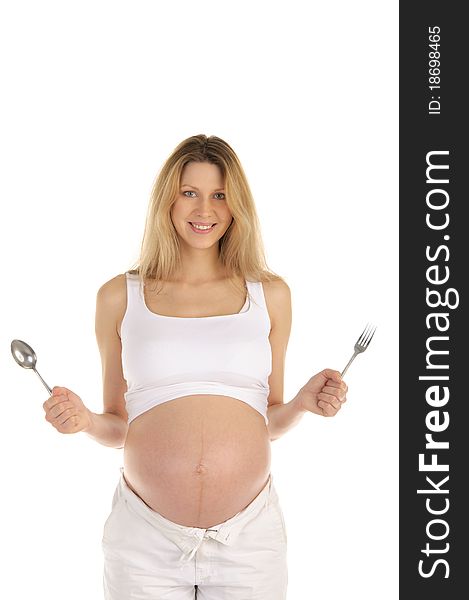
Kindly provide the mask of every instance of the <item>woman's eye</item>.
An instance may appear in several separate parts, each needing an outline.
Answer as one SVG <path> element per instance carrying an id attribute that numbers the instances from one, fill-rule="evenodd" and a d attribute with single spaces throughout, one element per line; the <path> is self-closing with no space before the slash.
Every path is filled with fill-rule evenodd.
<path id="1" fill-rule="evenodd" d="M 195 196 L 187 196 L 187 194 L 196 194 L 196 192 L 188 190 L 184 191 L 181 193 L 187 197 L 193 198 Z M 221 196 L 221 198 L 216 198 L 219 199 L 225 199 L 225 194 L 223 193 L 214 193 L 215 197 L 217 197 Z"/>

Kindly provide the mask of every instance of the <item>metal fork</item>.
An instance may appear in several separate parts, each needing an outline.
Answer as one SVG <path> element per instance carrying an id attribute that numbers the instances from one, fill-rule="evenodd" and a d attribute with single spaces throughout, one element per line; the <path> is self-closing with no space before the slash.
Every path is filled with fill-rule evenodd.
<path id="1" fill-rule="evenodd" d="M 376 330 L 376 326 L 370 324 L 367 325 L 355 344 L 354 348 L 354 352 L 352 356 L 344 369 L 341 374 L 342 378 L 346 372 L 353 361 L 357 355 L 363 352 L 367 349 L 372 338 Z"/>

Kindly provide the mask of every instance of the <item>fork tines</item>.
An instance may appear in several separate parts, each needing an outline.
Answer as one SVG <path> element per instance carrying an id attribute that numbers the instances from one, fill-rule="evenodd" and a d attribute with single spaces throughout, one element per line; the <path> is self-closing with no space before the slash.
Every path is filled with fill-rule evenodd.
<path id="1" fill-rule="evenodd" d="M 366 348 L 370 342 L 376 330 L 376 326 L 372 325 L 373 324 L 368 323 L 357 341 L 358 345 L 364 348 Z"/>

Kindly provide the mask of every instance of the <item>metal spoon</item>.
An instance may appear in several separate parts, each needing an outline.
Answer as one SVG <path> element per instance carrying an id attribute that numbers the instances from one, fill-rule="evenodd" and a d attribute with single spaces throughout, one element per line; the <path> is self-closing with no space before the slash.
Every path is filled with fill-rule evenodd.
<path id="1" fill-rule="evenodd" d="M 36 369 L 35 367 L 37 360 L 35 352 L 26 342 L 16 339 L 11 342 L 11 353 L 17 364 L 26 369 L 33 369 L 40 379 L 50 394 L 52 395 L 52 390 L 43 379 Z"/>

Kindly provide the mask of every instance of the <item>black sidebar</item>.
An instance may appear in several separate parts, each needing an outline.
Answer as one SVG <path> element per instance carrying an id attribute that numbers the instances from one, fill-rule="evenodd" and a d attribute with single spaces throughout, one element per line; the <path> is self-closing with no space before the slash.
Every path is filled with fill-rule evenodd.
<path id="1" fill-rule="evenodd" d="M 469 372 L 467 291 L 469 244 L 468 210 L 468 113 L 469 107 L 468 65 L 469 24 L 462 14 L 464 3 L 427 1 L 423 2 L 400 2 L 399 108 L 400 122 L 400 195 L 399 206 L 400 228 L 400 359 L 400 508 L 400 595 L 401 599 L 450 600 L 469 597 L 468 501 L 469 477 Z"/>

